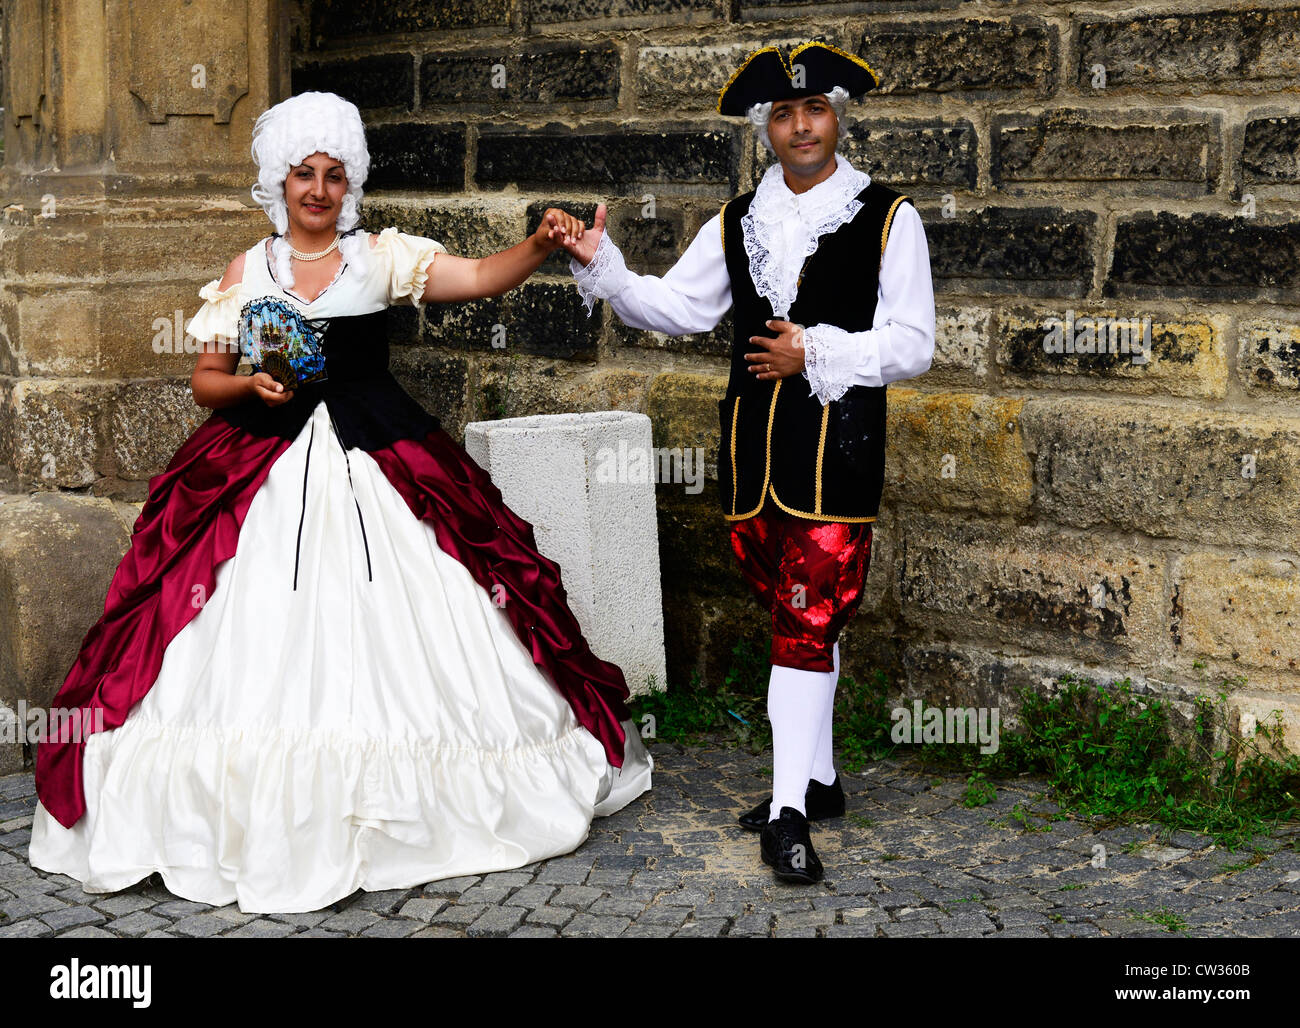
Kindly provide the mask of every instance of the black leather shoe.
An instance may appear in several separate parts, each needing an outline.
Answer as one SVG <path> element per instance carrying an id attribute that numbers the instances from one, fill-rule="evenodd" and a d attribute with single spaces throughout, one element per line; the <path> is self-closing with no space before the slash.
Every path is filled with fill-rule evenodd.
<path id="1" fill-rule="evenodd" d="M 779 818 L 769 822 L 762 830 L 760 846 L 762 860 L 773 868 L 776 877 L 784 881 L 808 884 L 816 883 L 823 878 L 823 868 L 812 846 L 807 818 L 797 810 L 788 806 L 782 807 Z"/>
<path id="2" fill-rule="evenodd" d="M 810 779 L 805 795 L 805 807 L 807 819 L 812 821 L 841 816 L 845 813 L 845 798 L 838 773 L 835 780 L 831 785 L 825 785 L 815 779 Z M 738 818 L 738 824 L 749 830 L 761 831 L 768 823 L 770 816 L 771 796 Z"/>

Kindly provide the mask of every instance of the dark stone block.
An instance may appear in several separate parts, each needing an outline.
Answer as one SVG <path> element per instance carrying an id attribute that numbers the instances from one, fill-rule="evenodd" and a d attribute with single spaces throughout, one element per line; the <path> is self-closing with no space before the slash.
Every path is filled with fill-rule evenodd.
<path id="1" fill-rule="evenodd" d="M 1255 118 L 1246 124 L 1242 156 L 1242 181 L 1287 184 L 1300 183 L 1300 118 L 1292 117 Z"/>
<path id="2" fill-rule="evenodd" d="M 888 23 L 869 26 L 856 53 L 871 66 L 881 81 L 875 92 L 894 94 L 964 90 L 1029 91 L 1038 96 L 1049 96 L 1055 89 L 1059 41 L 1057 29 L 1039 17 L 1017 16 L 1007 20 L 966 19 L 961 21 Z"/>
<path id="3" fill-rule="evenodd" d="M 436 125 L 405 123 L 366 127 L 371 163 L 366 188 L 462 189 L 464 185 L 464 157 L 466 146 L 466 130 L 464 125 Z"/>
<path id="4" fill-rule="evenodd" d="M 628 327 L 615 317 L 614 322 L 615 339 L 620 345 L 648 349 L 655 349 L 678 353 L 698 354 L 703 356 L 730 357 L 734 332 L 731 312 L 727 312 L 712 332 L 678 336 L 669 336 Z"/>
<path id="5" fill-rule="evenodd" d="M 669 19 L 698 13 L 716 15 L 719 21 L 726 19 L 727 0 L 530 0 L 529 17 L 534 24 L 613 19 L 654 17 Z"/>
<path id="6" fill-rule="evenodd" d="M 1037 319 L 1032 312 L 1024 311 L 1022 327 L 1013 328 L 1003 325 L 1000 332 L 1000 363 L 1009 371 L 1022 374 L 1043 373 L 1061 373 L 1061 356 L 1044 351 L 1044 338 L 1047 318 L 1061 315 L 1044 313 Z M 1100 352 L 1071 354 L 1071 366 L 1080 373 L 1107 379 L 1117 378 L 1120 370 L 1133 367 L 1132 347 L 1141 345 L 1141 330 L 1140 323 L 1133 326 L 1129 353 L 1110 352 L 1109 337 L 1104 329 L 1099 329 L 1097 343 Z M 1157 331 L 1152 328 L 1150 355 L 1152 362 L 1193 366 L 1200 350 L 1197 337 L 1170 330 Z M 1076 324 L 1087 318 L 1103 316 L 1081 311 L 1076 313 Z"/>
<path id="7" fill-rule="evenodd" d="M 409 53 L 396 53 L 364 57 L 354 60 L 310 61 L 292 70 L 292 92 L 322 91 L 335 93 L 354 103 L 362 110 L 397 108 L 410 112 L 414 105 L 414 60 Z"/>
<path id="8" fill-rule="evenodd" d="M 528 282 L 502 296 L 472 301 L 461 305 L 440 305 L 426 310 L 425 339 L 435 344 L 470 350 L 505 353 L 525 353 L 570 360 L 594 361 L 597 356 L 599 337 L 599 318 L 589 318 L 575 287 L 552 283 Z M 505 345 L 494 346 L 494 340 Z"/>
<path id="9" fill-rule="evenodd" d="M 421 61 L 420 92 L 422 106 L 429 107 L 450 104 L 495 108 L 516 104 L 548 104 L 608 100 L 607 108 L 615 103 L 619 94 L 620 62 L 617 47 L 608 44 L 597 47 L 564 46 L 544 49 L 535 48 L 523 53 L 503 54 L 500 49 L 469 54 L 426 54 Z M 501 85 L 493 84 L 499 73 Z"/>
<path id="10" fill-rule="evenodd" d="M 963 119 L 956 122 L 914 121 L 863 121 L 852 125 L 842 153 L 857 167 L 870 167 L 872 177 L 900 188 L 905 183 L 918 183 L 974 189 L 978 178 L 978 135 L 971 121 Z"/>
<path id="11" fill-rule="evenodd" d="M 476 180 L 481 188 L 503 188 L 512 183 L 525 188 L 552 188 L 578 184 L 584 189 L 629 192 L 636 187 L 651 184 L 714 185 L 735 190 L 739 157 L 739 136 L 731 131 L 668 130 L 662 131 L 635 130 L 575 133 L 562 126 L 551 126 L 541 131 L 521 132 L 516 129 L 484 129 L 478 141 Z"/>
<path id="12" fill-rule="evenodd" d="M 1106 296 L 1188 296 L 1212 299 L 1293 300 L 1300 285 L 1300 222 L 1262 223 L 1262 219 L 1204 214 L 1182 216 L 1164 212 L 1150 215 L 1134 215 L 1122 218 L 1117 227 L 1112 269 L 1103 289 Z"/>
<path id="13" fill-rule="evenodd" d="M 1084 296 L 1092 284 L 1094 238 L 1097 216 L 1091 212 L 1071 212 L 1056 208 L 1021 209 L 988 208 L 960 217 L 928 220 L 925 227 L 930 249 L 932 272 L 936 283 L 946 281 L 957 289 L 1031 295 Z"/>
<path id="14" fill-rule="evenodd" d="M 1223 83 L 1235 87 L 1244 81 L 1282 77 L 1289 85 L 1294 79 L 1294 41 L 1300 33 L 1300 10 L 1294 8 L 1271 10 L 1226 10 L 1194 13 L 1168 12 L 1137 18 L 1106 19 L 1089 14 L 1078 18 L 1079 59 L 1075 80 L 1080 89 L 1092 93 L 1093 67 L 1099 64 L 1105 68 L 1106 88 L 1185 83 L 1199 86 Z"/>
<path id="15" fill-rule="evenodd" d="M 392 2 L 388 0 L 313 0 L 310 16 L 310 35 L 313 46 L 331 45 L 350 46 L 357 37 L 403 33 L 413 33 L 487 26 L 508 27 L 511 0 L 440 0 L 436 3 Z"/>
<path id="16" fill-rule="evenodd" d="M 995 184 L 1006 182 L 1113 181 L 1152 180 L 1196 183 L 1202 192 L 1213 192 L 1219 175 L 1218 125 L 1204 119 L 1197 123 L 1107 125 L 1096 123 L 1097 111 L 1058 109 L 1039 115 L 1010 114 L 994 116 L 992 131 L 992 177 Z"/>

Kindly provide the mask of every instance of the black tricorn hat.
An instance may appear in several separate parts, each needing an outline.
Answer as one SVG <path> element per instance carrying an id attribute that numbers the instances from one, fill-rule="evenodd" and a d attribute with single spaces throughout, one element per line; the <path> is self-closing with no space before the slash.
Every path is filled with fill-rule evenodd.
<path id="1" fill-rule="evenodd" d="M 723 115 L 744 115 L 753 104 L 824 94 L 836 86 L 843 86 L 853 99 L 878 86 L 879 78 L 865 61 L 830 44 L 813 41 L 798 46 L 791 51 L 788 66 L 776 46 L 765 47 L 753 52 L 731 76 L 720 92 L 717 109 Z"/>

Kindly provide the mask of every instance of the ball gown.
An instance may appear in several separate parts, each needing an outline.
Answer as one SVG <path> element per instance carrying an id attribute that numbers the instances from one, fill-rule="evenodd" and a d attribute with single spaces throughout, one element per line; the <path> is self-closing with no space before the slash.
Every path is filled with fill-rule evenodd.
<path id="1" fill-rule="evenodd" d="M 274 409 L 256 397 L 212 412 L 154 478 L 105 602 L 52 706 L 102 718 L 103 731 L 47 739 L 37 744 L 35 813 L 28 856 L 34 867 L 71 876 L 92 893 L 119 891 L 155 872 L 177 897 L 259 913 L 313 911 L 362 890 L 402 889 L 448 877 L 514 868 L 574 850 L 587 837 L 593 817 L 611 814 L 650 788 L 653 763 L 624 704 L 629 692 L 620 668 L 593 655 L 567 603 L 558 566 L 537 550 L 532 526 L 507 507 L 489 477 L 389 372 L 385 307 L 421 303 L 427 270 L 441 243 L 386 227 L 359 260 L 344 261 L 329 286 L 310 303 L 277 283 L 266 239 L 247 251 L 242 281 L 222 291 L 216 279 L 199 290 L 205 303 L 186 328 L 196 339 L 241 338 L 269 314 L 319 342 L 326 374 Z"/>

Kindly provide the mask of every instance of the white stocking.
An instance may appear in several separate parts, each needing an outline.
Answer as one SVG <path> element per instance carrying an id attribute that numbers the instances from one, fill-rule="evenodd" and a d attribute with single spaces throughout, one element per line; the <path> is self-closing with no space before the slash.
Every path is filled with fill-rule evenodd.
<path id="1" fill-rule="evenodd" d="M 806 814 L 804 799 L 827 707 L 833 690 L 834 672 L 810 671 L 773 664 L 768 691 L 768 713 L 773 735 L 773 795 L 769 820 L 776 820 L 782 807 L 792 807 Z"/>
<path id="2" fill-rule="evenodd" d="M 831 697 L 822 723 L 820 736 L 812 768 L 811 777 L 824 785 L 834 784 L 836 774 L 834 766 L 832 728 L 834 709 L 834 697 L 840 670 L 840 656 L 837 642 L 833 648 L 834 670 L 832 676 Z"/>

